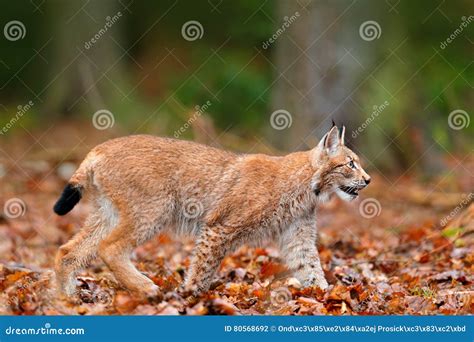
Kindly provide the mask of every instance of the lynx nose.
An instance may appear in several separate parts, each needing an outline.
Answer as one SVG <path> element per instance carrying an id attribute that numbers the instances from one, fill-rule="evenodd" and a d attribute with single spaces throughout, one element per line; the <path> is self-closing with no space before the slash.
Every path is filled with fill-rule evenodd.
<path id="1" fill-rule="evenodd" d="M 367 185 L 371 182 L 371 178 L 370 177 L 365 179 L 364 178 L 365 185 Z"/>

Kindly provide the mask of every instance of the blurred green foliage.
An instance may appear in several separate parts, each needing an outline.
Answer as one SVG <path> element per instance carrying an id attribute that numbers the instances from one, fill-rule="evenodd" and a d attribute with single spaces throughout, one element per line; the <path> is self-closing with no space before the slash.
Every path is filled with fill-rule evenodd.
<path id="1" fill-rule="evenodd" d="M 116 56 L 121 58 L 120 80 L 115 80 L 112 86 L 106 76 L 99 84 L 110 89 L 101 93 L 110 109 L 117 114 L 116 119 L 131 131 L 151 131 L 166 124 L 164 133 L 170 134 L 185 121 L 186 117 L 174 115 L 183 108 L 176 107 L 173 100 L 190 109 L 209 101 L 213 104 L 207 111 L 220 131 L 229 128 L 241 135 L 263 133 L 271 110 L 271 87 L 278 73 L 275 69 L 274 46 L 262 51 L 261 44 L 271 36 L 283 20 L 277 14 L 277 1 L 154 1 L 136 0 L 132 2 L 105 0 L 99 3 L 109 9 L 110 15 L 122 10 L 123 18 L 103 40 L 115 39 Z M 361 21 L 372 19 L 379 21 L 383 31 L 383 39 L 377 40 L 375 49 L 371 48 L 372 69 L 359 72 L 361 81 L 373 73 L 355 95 L 365 109 L 389 100 L 389 113 L 376 123 L 392 137 L 408 123 L 425 128 L 424 134 L 430 135 L 452 150 L 461 146 L 467 150 L 473 149 L 474 123 L 461 132 L 450 131 L 446 124 L 448 114 L 454 109 L 473 110 L 474 65 L 473 61 L 474 23 L 470 23 L 444 50 L 440 45 L 473 13 L 474 3 L 467 0 L 452 1 L 438 9 L 439 2 L 403 0 L 393 4 L 376 1 L 357 2 L 351 15 L 355 34 Z M 26 38 L 13 42 L 0 38 L 0 82 L 4 85 L 0 92 L 0 125 L 9 121 L 17 105 L 33 100 L 35 105 L 22 125 L 35 125 L 60 118 L 63 113 L 90 118 L 93 108 L 82 102 L 67 109 L 50 106 L 52 99 L 63 96 L 53 90 L 57 75 L 68 67 L 67 60 L 60 58 L 65 49 L 58 37 L 57 27 L 73 32 L 82 26 L 90 38 L 102 27 L 105 19 L 97 16 L 94 8 L 99 0 L 73 2 L 80 13 L 66 24 L 63 16 L 58 16 L 58 10 L 73 1 L 52 0 L 36 4 L 26 0 L 8 1 L 2 0 L 2 26 L 11 20 L 21 20 L 27 28 Z M 198 20 L 204 28 L 204 38 L 190 42 L 181 38 L 182 24 L 190 20 Z M 374 130 L 363 138 L 369 147 L 376 148 L 373 143 L 384 137 L 380 131 Z M 84 50 L 83 41 L 77 40 L 67 47 Z M 354 113 L 363 121 L 368 113 Z M 375 42 L 362 42 L 360 48 L 367 46 Z"/>

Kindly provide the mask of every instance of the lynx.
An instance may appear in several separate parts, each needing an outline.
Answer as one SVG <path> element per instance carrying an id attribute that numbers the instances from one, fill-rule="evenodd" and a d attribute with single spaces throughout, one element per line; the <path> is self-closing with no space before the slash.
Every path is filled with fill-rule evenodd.
<path id="1" fill-rule="evenodd" d="M 345 127 L 332 126 L 313 150 L 292 153 L 285 156 L 272 156 L 260 154 L 237 154 L 187 141 L 141 135 L 113 139 L 95 147 L 86 157 L 72 177 L 54 207 L 54 211 L 59 215 L 65 215 L 87 194 L 94 208 L 81 231 L 58 250 L 55 269 L 59 290 L 67 296 L 75 294 L 75 274 L 98 255 L 113 273 L 118 282 L 128 289 L 148 296 L 159 295 L 159 287 L 136 269 L 129 258 L 134 248 L 161 232 L 185 233 L 197 238 L 190 266 L 185 279 L 183 289 L 198 294 L 209 289 L 215 273 L 224 257 L 243 244 L 273 240 L 280 248 L 282 257 L 288 268 L 304 286 L 317 286 L 323 289 L 328 287 L 317 250 L 316 208 L 319 201 L 323 201 L 335 194 L 347 201 L 355 199 L 360 191 L 370 183 L 370 177 L 362 168 L 358 156 L 344 145 Z"/>

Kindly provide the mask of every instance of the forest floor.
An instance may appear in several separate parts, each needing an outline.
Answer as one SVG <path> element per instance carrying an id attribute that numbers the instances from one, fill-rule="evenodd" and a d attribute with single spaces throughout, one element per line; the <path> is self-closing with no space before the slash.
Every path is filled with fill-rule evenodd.
<path id="1" fill-rule="evenodd" d="M 243 247 L 224 259 L 212 289 L 198 298 L 183 298 L 177 290 L 188 268 L 193 246 L 192 240 L 161 235 L 136 249 L 133 256 L 133 263 L 163 289 L 164 298 L 162 302 L 139 299 L 121 287 L 99 259 L 77 276 L 78 296 L 72 299 L 59 298 L 56 294 L 52 268 L 57 248 L 78 231 L 89 209 L 89 204 L 83 201 L 69 214 L 60 218 L 53 214 L 52 207 L 65 183 L 64 176 L 76 167 L 80 159 L 57 163 L 46 158 L 29 161 L 25 157 L 20 164 L 2 164 L 2 187 L 0 203 L 5 204 L 0 220 L 0 314 L 33 315 L 84 315 L 225 314 L 302 315 L 319 314 L 350 315 L 417 314 L 474 314 L 474 209 L 472 199 L 474 160 L 468 158 L 447 160 L 449 171 L 427 181 L 407 174 L 396 177 L 372 173 L 373 181 L 357 200 L 348 204 L 335 199 L 321 206 L 318 213 L 320 256 L 330 287 L 326 292 L 316 288 L 302 288 L 296 279 L 287 276 L 277 250 L 271 245 L 255 248 Z"/>

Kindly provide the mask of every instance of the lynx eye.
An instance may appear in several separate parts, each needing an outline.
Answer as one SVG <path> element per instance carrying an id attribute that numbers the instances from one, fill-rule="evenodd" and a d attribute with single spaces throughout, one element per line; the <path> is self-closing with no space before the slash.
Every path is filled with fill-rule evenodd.
<path id="1" fill-rule="evenodd" d="M 355 169 L 356 168 L 354 163 L 352 159 L 348 164 L 348 165 L 350 168 Z"/>

